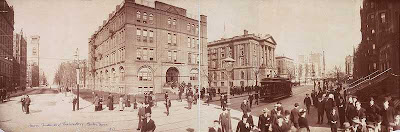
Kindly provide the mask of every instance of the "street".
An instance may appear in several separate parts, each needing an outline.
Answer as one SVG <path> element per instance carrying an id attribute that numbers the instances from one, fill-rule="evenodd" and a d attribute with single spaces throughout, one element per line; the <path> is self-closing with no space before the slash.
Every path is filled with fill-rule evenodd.
<path id="1" fill-rule="evenodd" d="M 138 121 L 137 112 L 133 107 L 127 107 L 122 111 L 118 111 L 119 108 L 115 108 L 113 112 L 106 109 L 98 112 L 94 112 L 94 106 L 90 102 L 80 99 L 81 105 L 79 111 L 72 111 L 72 94 L 65 95 L 64 93 L 58 93 L 48 89 L 38 88 L 33 90 L 29 89 L 30 97 L 32 101 L 30 108 L 32 114 L 26 114 L 21 111 L 20 96 L 11 98 L 10 101 L 0 104 L 0 127 L 5 131 L 31 131 L 35 132 L 52 131 L 86 131 L 90 132 L 107 131 L 136 131 Z M 158 102 L 158 105 L 152 109 L 152 118 L 157 126 L 156 131 L 168 131 L 172 132 L 183 131 L 199 131 L 198 124 L 202 126 L 200 131 L 206 131 L 212 126 L 213 120 L 217 120 L 221 110 L 219 106 L 212 103 L 209 107 L 203 103 L 200 108 L 200 114 L 198 105 L 194 105 L 191 110 L 186 109 L 187 105 L 186 101 L 180 102 L 173 100 L 170 110 L 170 115 L 166 117 L 164 102 Z M 281 101 L 285 109 L 291 110 L 295 101 L 301 104 L 305 94 L 311 92 L 312 86 L 293 87 L 293 96 L 282 100 Z M 245 97 L 232 99 L 233 105 L 231 112 L 233 129 L 235 130 L 236 126 L 242 115 L 239 110 L 240 104 Z M 261 109 L 266 107 L 271 110 L 272 106 L 275 102 L 270 103 L 260 103 L 260 105 L 253 105 L 252 113 L 256 125 L 258 121 L 258 115 L 261 114 Z M 315 112 L 311 111 L 312 114 L 307 116 L 312 127 L 311 131 L 329 131 L 328 125 L 315 125 Z M 218 104 L 218 100 L 214 103 Z"/>

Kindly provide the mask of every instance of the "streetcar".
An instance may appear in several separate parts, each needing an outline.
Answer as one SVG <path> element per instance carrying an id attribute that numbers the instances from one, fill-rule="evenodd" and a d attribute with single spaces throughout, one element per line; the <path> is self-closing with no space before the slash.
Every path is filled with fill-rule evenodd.
<path id="1" fill-rule="evenodd" d="M 287 78 L 283 78 L 277 77 L 279 78 L 265 78 L 261 80 L 261 86 L 259 89 L 260 95 L 260 99 L 262 99 L 267 102 L 268 102 L 292 96 L 292 87 L 293 83 L 288 79 Z"/>

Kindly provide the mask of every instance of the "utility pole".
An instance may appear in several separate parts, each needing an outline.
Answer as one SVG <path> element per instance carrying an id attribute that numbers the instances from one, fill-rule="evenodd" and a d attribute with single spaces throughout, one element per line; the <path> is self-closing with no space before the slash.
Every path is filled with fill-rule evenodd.
<path id="1" fill-rule="evenodd" d="M 80 71 L 79 66 L 80 65 L 79 58 L 79 50 L 77 47 L 76 52 L 76 54 L 75 54 L 77 61 L 77 68 L 76 69 L 77 73 L 76 71 L 77 77 L 77 110 L 79 110 L 79 75 L 80 77 L 79 73 L 79 69 Z"/>

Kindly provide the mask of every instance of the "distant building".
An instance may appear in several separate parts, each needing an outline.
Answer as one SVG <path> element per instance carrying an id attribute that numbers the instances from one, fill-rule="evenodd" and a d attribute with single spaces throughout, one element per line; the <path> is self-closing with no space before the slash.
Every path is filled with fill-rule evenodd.
<path id="1" fill-rule="evenodd" d="M 352 79 L 353 75 L 353 69 L 354 65 L 353 60 L 353 56 L 349 55 L 347 57 L 346 55 L 345 62 L 345 73 L 348 78 L 349 76 L 349 79 Z"/>
<path id="2" fill-rule="evenodd" d="M 0 8 L 1 13 L 0 14 L 0 21 L 1 25 L 0 32 L 0 89 L 11 89 L 14 87 L 13 80 L 13 43 L 14 21 L 14 11 L 12 6 L 10 6 L 6 0 L 0 0 L 1 5 Z"/>
<path id="3" fill-rule="evenodd" d="M 14 36 L 14 50 L 13 55 L 15 59 L 14 64 L 14 85 L 17 87 L 21 88 L 25 88 L 27 83 L 27 42 L 25 37 L 23 34 L 23 33 L 21 29 L 20 33 L 16 33 Z"/>
<path id="4" fill-rule="evenodd" d="M 293 79 L 294 80 L 296 76 L 295 75 L 295 65 L 293 59 L 283 56 L 277 56 L 279 57 L 274 57 L 276 58 L 277 74 L 279 77 L 288 78 L 291 80 Z"/>
<path id="5" fill-rule="evenodd" d="M 208 70 L 210 78 L 212 78 L 212 87 L 221 87 L 225 89 L 229 86 L 251 86 L 256 85 L 256 81 L 260 81 L 262 78 L 266 78 L 275 77 L 276 75 L 275 53 L 276 43 L 271 35 L 258 36 L 254 34 L 248 34 L 248 30 L 244 30 L 244 34 L 239 36 L 231 37 L 233 38 L 222 39 L 211 42 L 208 43 Z M 233 74 L 229 76 L 226 70 L 226 63 L 222 60 L 228 57 L 232 58 L 236 60 L 233 66 Z M 231 82 L 228 82 L 228 77 L 231 76 Z"/>
<path id="6" fill-rule="evenodd" d="M 40 36 L 39 36 L 36 35 L 31 37 L 31 42 L 29 46 L 31 51 L 30 52 L 28 63 L 28 75 L 31 77 L 28 77 L 28 85 L 32 87 L 38 87 L 39 85 L 39 80 L 40 82 L 39 75 L 40 74 L 39 71 L 40 67 L 39 66 L 39 55 L 40 49 L 39 44 Z"/>
<path id="7" fill-rule="evenodd" d="M 102 24 L 89 40 L 89 57 L 90 77 L 88 82 L 92 89 L 124 94 L 134 94 L 146 92 L 162 93 L 164 88 L 169 88 L 173 82 L 191 84 L 193 86 L 199 85 L 198 78 L 199 71 L 207 75 L 207 44 L 207 17 L 201 14 L 199 19 L 191 16 L 185 9 L 157 1 L 140 3 L 142 1 L 128 0 L 124 0 L 123 5 L 116 5 L 116 10 L 109 14 L 108 20 L 104 20 Z M 202 76 L 202 86 L 208 86 L 206 76 Z M 202 65 L 200 69 L 198 67 L 198 63 L 201 58 Z M 202 47 L 198 47 L 199 43 L 202 43 Z M 203 53 L 200 57 L 199 49 Z M 201 37 L 199 40 L 199 32 Z"/>
<path id="8" fill-rule="evenodd" d="M 298 68 L 298 78 L 300 82 L 310 83 L 313 79 L 321 79 L 324 77 L 323 62 L 323 55 L 320 53 L 312 53 L 308 55 L 299 55 L 298 57 L 299 61 L 296 67 Z"/>

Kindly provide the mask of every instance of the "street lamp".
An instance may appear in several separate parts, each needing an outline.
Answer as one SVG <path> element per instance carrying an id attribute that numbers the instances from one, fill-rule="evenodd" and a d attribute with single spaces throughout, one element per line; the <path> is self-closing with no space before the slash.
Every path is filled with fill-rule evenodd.
<path id="1" fill-rule="evenodd" d="M 79 80 L 80 74 L 79 72 L 80 70 L 79 64 L 80 66 L 79 57 L 79 51 L 77 47 L 76 51 L 76 55 L 75 55 L 77 58 L 77 66 L 76 70 L 77 78 L 77 110 L 79 110 L 79 82 L 80 78 Z"/>
<path id="2" fill-rule="evenodd" d="M 229 98 L 230 94 L 230 77 L 232 76 L 233 66 L 233 62 L 237 61 L 232 58 L 229 57 L 222 60 L 223 61 L 227 63 L 225 64 L 227 64 L 225 68 L 228 73 L 229 71 L 228 82 L 228 89 L 227 96 L 228 96 L 227 100 L 227 104 L 228 106 L 230 105 L 229 101 L 230 97 Z"/>

